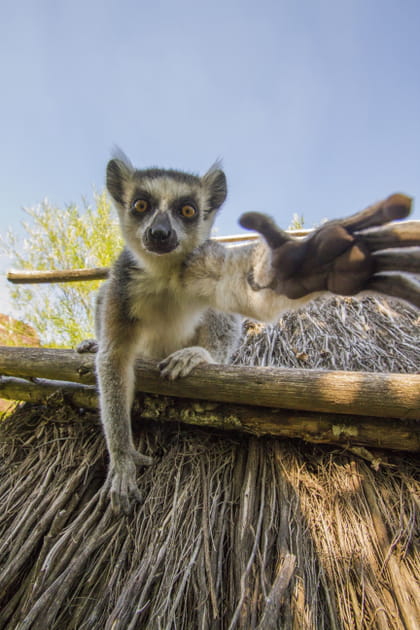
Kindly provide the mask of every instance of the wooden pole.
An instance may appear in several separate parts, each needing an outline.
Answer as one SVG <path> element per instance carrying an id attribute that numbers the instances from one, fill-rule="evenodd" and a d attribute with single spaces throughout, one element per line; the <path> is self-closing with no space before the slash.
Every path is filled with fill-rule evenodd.
<path id="1" fill-rule="evenodd" d="M 136 385 L 138 391 L 184 398 L 233 403 L 250 404 L 256 406 L 316 412 L 420 420 L 420 375 L 410 374 L 391 374 L 300 369 L 213 365 L 198 366 L 187 378 L 171 381 L 163 380 L 155 363 L 138 360 L 136 364 Z M 89 354 L 79 354 L 75 351 L 40 348 L 23 348 L 1 346 L 0 351 L 0 374 L 28 378 L 46 378 L 90 384 L 95 383 L 94 356 Z"/>
<path id="2" fill-rule="evenodd" d="M 97 409 L 99 405 L 97 392 L 95 385 L 84 385 L 72 382 L 42 379 L 28 380 L 20 378 L 5 376 L 0 376 L 0 397 L 5 399 L 35 403 L 48 403 L 51 399 L 67 401 L 74 406 L 90 409 Z"/>
<path id="3" fill-rule="evenodd" d="M 58 282 L 76 282 L 81 281 L 106 279 L 109 274 L 109 268 L 102 268 L 64 270 L 43 271 L 33 270 L 16 271 L 12 270 L 7 273 L 7 280 L 15 284 L 55 283 Z"/>
<path id="4" fill-rule="evenodd" d="M 416 452 L 420 452 L 420 422 L 411 420 L 403 422 L 399 419 L 337 414 L 330 414 L 269 408 L 208 401 L 198 401 L 146 394 L 138 394 L 135 407 L 134 419 L 140 418 L 165 422 L 176 422 L 221 430 L 235 430 L 259 436 L 267 435 L 290 438 L 298 438 L 313 443 L 325 443 L 348 447 L 371 447 Z M 98 398 L 95 386 L 76 383 L 38 379 L 31 381 L 14 377 L 0 377 L 0 397 L 16 400 L 22 400 L 34 403 L 66 402 L 74 406 L 94 410 L 98 409 Z"/>

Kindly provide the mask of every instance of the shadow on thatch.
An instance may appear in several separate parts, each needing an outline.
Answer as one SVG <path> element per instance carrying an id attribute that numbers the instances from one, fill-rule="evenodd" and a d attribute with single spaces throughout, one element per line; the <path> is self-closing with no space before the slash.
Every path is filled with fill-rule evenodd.
<path id="1" fill-rule="evenodd" d="M 17 629 L 181 629 L 276 628 L 288 630 L 371 628 L 388 629 L 417 628 L 420 562 L 418 543 L 418 460 L 410 455 L 374 453 L 383 460 L 376 472 L 368 463 L 340 449 L 313 446 L 300 442 L 247 436 L 162 424 L 135 423 L 139 448 L 155 457 L 155 464 L 138 474 L 145 501 L 129 518 L 113 516 L 106 501 L 98 499 L 106 470 L 105 450 L 96 415 L 52 402 L 47 406 L 24 405 L 1 425 L 0 502 L 0 628 Z M 419 369 L 419 323 L 416 313 L 405 306 L 390 306 L 367 299 L 361 304 L 350 299 L 314 306 L 302 317 L 286 315 L 280 323 L 280 331 L 250 326 L 239 356 L 245 361 L 287 365 L 386 370 L 413 372 Z"/>

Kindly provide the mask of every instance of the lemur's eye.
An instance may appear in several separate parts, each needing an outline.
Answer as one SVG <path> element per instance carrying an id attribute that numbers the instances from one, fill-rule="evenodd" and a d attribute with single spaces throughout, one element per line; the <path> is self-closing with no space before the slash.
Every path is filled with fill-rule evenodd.
<path id="1" fill-rule="evenodd" d="M 188 219 L 192 218 L 196 215 L 197 211 L 193 206 L 189 204 L 186 204 L 181 207 L 180 212 L 183 217 Z"/>
<path id="2" fill-rule="evenodd" d="M 139 199 L 134 202 L 133 207 L 137 212 L 142 213 L 146 212 L 149 208 L 150 205 L 148 201 L 144 199 Z"/>

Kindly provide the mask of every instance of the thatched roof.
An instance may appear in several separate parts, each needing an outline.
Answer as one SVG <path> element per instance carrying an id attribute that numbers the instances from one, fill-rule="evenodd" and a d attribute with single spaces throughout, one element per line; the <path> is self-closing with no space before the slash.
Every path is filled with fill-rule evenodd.
<path id="1" fill-rule="evenodd" d="M 155 464 L 138 475 L 145 502 L 128 517 L 115 517 L 99 494 L 106 470 L 106 453 L 96 414 L 51 401 L 48 405 L 24 405 L 0 425 L 0 442 L 0 628 L 15 629 L 209 629 L 389 629 L 418 628 L 420 592 L 416 579 L 420 573 L 419 534 L 419 463 L 413 454 L 364 453 L 371 463 L 346 450 L 275 438 L 258 438 L 162 423 L 135 422 L 138 447 L 155 458 Z M 365 298 L 362 302 L 335 299 L 326 304 L 314 304 L 305 314 L 284 316 L 276 330 L 250 324 L 237 360 L 255 363 L 408 372 L 419 371 L 419 314 L 411 308 Z"/>
<path id="2" fill-rule="evenodd" d="M 249 365 L 272 365 L 299 368 L 317 368 L 341 370 L 355 370 L 375 372 L 414 373 L 420 372 L 420 312 L 407 304 L 389 300 L 367 297 L 360 299 L 334 297 L 315 301 L 297 316 L 295 312 L 286 313 L 275 327 L 249 322 L 245 325 L 248 332 L 234 362 Z"/>

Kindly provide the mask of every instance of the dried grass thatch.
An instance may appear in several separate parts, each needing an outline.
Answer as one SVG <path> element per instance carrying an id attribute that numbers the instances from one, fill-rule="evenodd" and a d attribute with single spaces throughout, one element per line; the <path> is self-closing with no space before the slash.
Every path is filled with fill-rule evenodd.
<path id="1" fill-rule="evenodd" d="M 360 299 L 334 297 L 328 300 L 317 300 L 297 316 L 294 312 L 286 313 L 275 327 L 248 322 L 248 332 L 234 362 L 250 365 L 296 367 L 377 372 L 416 373 L 420 371 L 420 313 L 407 304 L 392 302 L 371 297 Z"/>
<path id="2" fill-rule="evenodd" d="M 258 438 L 162 424 L 138 424 L 137 439 L 142 450 L 154 456 L 156 464 L 138 474 L 145 501 L 130 517 L 116 518 L 98 495 L 107 468 L 104 444 L 95 415 L 51 402 L 48 406 L 24 405 L 1 425 L 0 502 L 0 628 L 15 629 L 231 629 L 411 629 L 418 629 L 420 590 L 416 579 L 420 573 L 418 461 L 412 456 L 388 455 L 377 470 L 351 452 L 270 438 Z M 281 337 L 276 330 L 250 326 L 239 357 L 250 362 L 346 368 L 413 371 L 419 368 L 418 336 L 419 322 L 416 313 L 407 307 L 386 305 L 366 298 L 362 303 L 346 300 L 314 305 L 304 316 L 285 316 L 280 323 Z"/>

